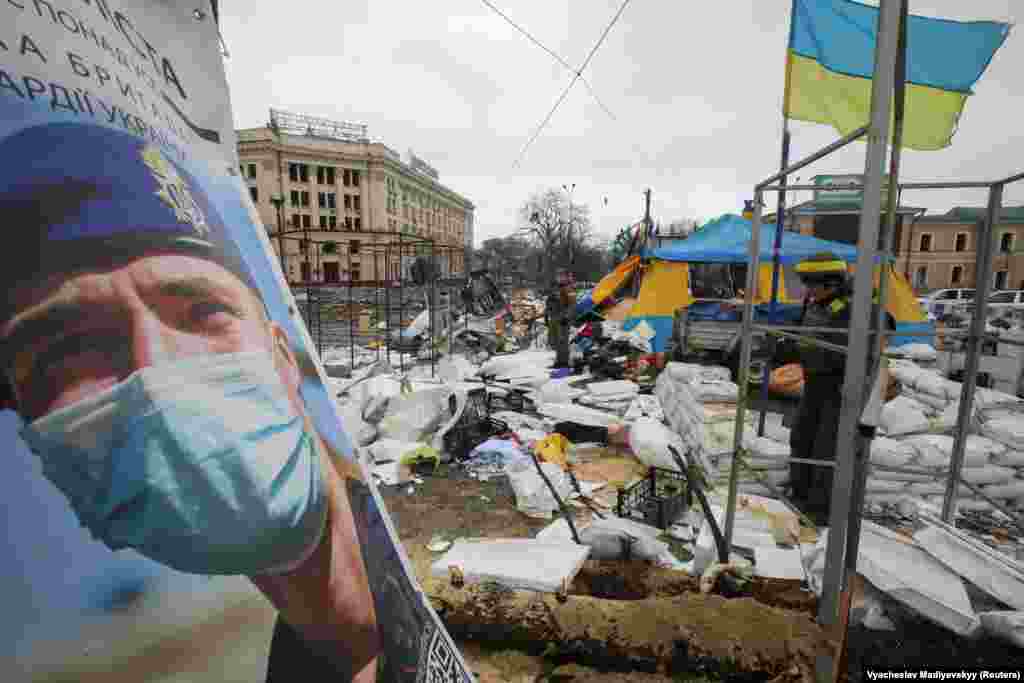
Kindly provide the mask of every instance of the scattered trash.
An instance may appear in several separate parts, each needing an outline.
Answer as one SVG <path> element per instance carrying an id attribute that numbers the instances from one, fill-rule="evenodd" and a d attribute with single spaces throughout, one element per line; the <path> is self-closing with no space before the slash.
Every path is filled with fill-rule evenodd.
<path id="1" fill-rule="evenodd" d="M 453 546 L 453 542 L 440 535 L 435 535 L 426 546 L 429 551 L 436 553 L 441 553 L 446 551 Z"/>
<path id="2" fill-rule="evenodd" d="M 567 542 L 546 542 L 533 539 L 461 539 L 454 543 L 450 550 L 432 565 L 431 573 L 439 578 L 449 576 L 451 567 L 456 567 L 466 583 L 493 582 L 509 588 L 554 593 L 571 582 L 582 567 L 590 552 L 590 547 Z"/>

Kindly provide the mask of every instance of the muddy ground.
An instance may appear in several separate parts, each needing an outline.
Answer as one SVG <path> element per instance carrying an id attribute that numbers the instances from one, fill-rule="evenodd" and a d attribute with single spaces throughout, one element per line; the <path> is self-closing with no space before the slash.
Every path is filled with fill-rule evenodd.
<path id="1" fill-rule="evenodd" d="M 381 489 L 390 513 L 418 577 L 429 595 L 438 584 L 430 574 L 430 565 L 439 556 L 425 548 L 435 536 L 511 538 L 532 536 L 551 521 L 534 520 L 516 510 L 512 491 L 505 478 L 482 482 L 464 476 L 459 470 L 443 470 L 425 479 L 410 496 L 407 487 Z M 635 631 L 651 631 L 647 622 L 657 601 L 641 610 L 625 608 L 630 602 L 698 594 L 697 580 L 682 573 L 654 568 L 640 563 L 587 563 L 569 593 L 607 599 L 611 610 L 622 604 L 622 620 L 636 619 Z M 672 678 L 651 673 L 599 671 L 564 659 L 555 661 L 519 650 L 496 649 L 490 644 L 461 640 L 459 644 L 468 662 L 483 681 L 633 681 L 706 680 L 703 676 L 692 674 Z M 757 582 L 753 592 L 757 600 L 792 613 L 801 623 L 811 620 L 817 601 L 794 582 Z M 624 483 L 635 476 L 636 460 L 612 457 L 603 462 L 581 467 L 580 478 Z M 722 626 L 749 634 L 758 630 L 751 625 L 757 610 L 745 610 L 753 600 L 748 599 L 722 611 L 731 613 Z M 777 629 L 764 629 L 763 650 L 779 649 L 780 639 Z M 821 640 L 817 627 L 812 626 L 808 642 Z M 618 625 L 625 634 L 635 629 L 620 621 Z M 730 634 L 721 633 L 723 643 L 731 640 Z M 614 498 L 612 486 L 606 498 Z"/>
<path id="2" fill-rule="evenodd" d="M 466 477 L 460 470 L 444 468 L 433 477 L 426 477 L 410 496 L 406 487 L 381 489 L 385 500 L 420 581 L 429 594 L 436 584 L 429 572 L 430 564 L 439 556 L 425 547 L 437 534 L 452 539 L 460 537 L 530 537 L 550 522 L 528 518 L 516 510 L 512 490 L 504 478 L 483 482 Z M 964 668 L 968 670 L 1010 668 L 1024 671 L 1024 651 L 992 639 L 970 642 L 922 620 L 897 619 L 897 632 L 872 631 L 858 626 L 850 630 L 848 675 L 851 683 L 865 682 L 867 669 L 922 668 Z M 670 677 L 650 673 L 601 671 L 576 663 L 550 660 L 541 655 L 461 639 L 458 646 L 481 681 L 593 681 L 599 683 L 626 681 L 716 680 L 697 674 Z M 694 594 L 698 590 L 695 578 L 634 563 L 587 563 L 569 593 L 620 601 L 634 601 Z M 795 619 L 812 618 L 817 605 L 815 599 L 793 582 L 757 582 L 752 590 L 756 601 L 789 611 Z M 579 479 L 611 481 L 605 500 L 613 500 L 614 487 L 638 475 L 631 458 L 610 457 L 584 466 Z M 779 640 L 778 633 L 765 633 L 767 639 Z"/>

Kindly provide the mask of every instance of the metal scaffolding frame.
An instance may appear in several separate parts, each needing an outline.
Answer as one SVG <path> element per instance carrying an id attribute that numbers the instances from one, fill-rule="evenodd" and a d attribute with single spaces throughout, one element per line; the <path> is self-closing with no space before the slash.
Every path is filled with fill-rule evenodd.
<path id="1" fill-rule="evenodd" d="M 755 328 L 847 354 L 835 461 L 790 459 L 834 468 L 824 583 L 817 621 L 825 625 L 847 625 L 850 579 L 855 572 L 872 430 L 862 431 L 861 419 L 875 368 L 868 368 L 869 344 L 875 344 L 875 358 L 882 362 L 884 338 L 897 333 L 885 332 L 886 270 L 889 264 L 898 190 L 979 188 L 990 190 L 985 220 L 979 223 L 979 243 L 976 252 L 976 307 L 966 339 L 967 353 L 953 450 L 944 498 L 942 520 L 949 524 L 960 483 L 991 502 L 976 487 L 961 479 L 968 424 L 972 414 L 982 342 L 993 337 L 985 333 L 986 307 L 992 280 L 993 234 L 1001 213 L 1004 186 L 1024 179 L 1024 172 L 997 181 L 898 183 L 904 114 L 907 0 L 880 0 L 870 123 L 795 163 L 788 163 L 788 128 L 784 130 L 782 170 L 754 186 L 753 216 L 743 313 L 739 373 L 739 394 L 726 516 L 725 541 L 728 549 L 732 545 L 748 395 L 752 334 Z M 778 190 L 782 209 L 787 190 L 862 189 L 863 195 L 857 249 L 856 273 L 871 273 L 877 263 L 880 242 L 884 256 L 880 265 L 878 316 L 872 329 L 873 277 L 854 277 L 850 328 L 827 330 L 847 334 L 847 346 L 829 344 L 808 335 L 811 329 L 758 325 L 753 322 L 754 296 L 760 262 L 761 221 L 765 192 Z M 864 184 L 788 185 L 785 180 L 795 172 L 864 137 L 867 141 Z M 819 680 L 835 680 L 843 653 L 838 658 L 824 657 L 817 663 Z M 881 206 L 886 158 L 890 156 L 888 206 Z M 888 208 L 886 230 L 881 231 L 882 208 Z M 779 240 L 777 236 L 773 261 L 778 271 Z M 892 156 L 887 154 L 892 122 Z M 914 471 L 940 477 L 941 472 Z M 919 336 L 944 334 L 937 330 Z M 956 337 L 963 332 L 945 332 Z"/>
<path id="2" fill-rule="evenodd" d="M 273 233 L 281 251 L 282 268 L 293 291 L 301 294 L 305 300 L 298 305 L 321 358 L 326 346 L 348 346 L 350 368 L 355 368 L 355 345 L 360 338 L 366 346 L 375 342 L 378 360 L 383 348 L 390 362 L 395 329 L 400 331 L 407 323 L 406 308 L 416 306 L 408 301 L 411 296 L 423 296 L 430 311 L 428 331 L 432 377 L 435 373 L 438 356 L 435 341 L 439 330 L 447 329 L 450 345 L 454 320 L 454 304 L 467 281 L 465 263 L 459 273 L 454 268 L 455 257 L 464 258 L 464 249 L 460 246 L 438 244 L 431 238 L 384 231 L 338 231 L 338 237 L 313 239 L 310 232 L 325 232 L 311 228 L 293 229 Z M 326 282 L 310 275 L 318 275 L 322 256 L 336 254 L 325 250 L 329 244 L 335 245 L 340 262 L 346 265 L 349 277 L 338 282 Z M 299 281 L 289 277 L 284 262 L 285 242 L 299 242 L 299 253 L 307 267 Z M 351 279 L 354 255 L 349 244 L 358 239 L 360 263 L 372 262 L 375 280 Z M 419 285 L 412 281 L 409 265 L 418 259 L 432 265 L 429 282 Z M 367 308 L 371 311 L 368 331 L 360 331 L 356 319 Z M 400 345 L 398 349 L 400 372 L 405 372 L 405 355 L 413 355 Z M 336 312 L 344 309 L 344 321 L 325 319 L 325 312 Z M 383 339 L 378 329 L 381 322 L 385 324 Z M 438 316 L 444 316 L 445 324 L 439 328 Z"/>

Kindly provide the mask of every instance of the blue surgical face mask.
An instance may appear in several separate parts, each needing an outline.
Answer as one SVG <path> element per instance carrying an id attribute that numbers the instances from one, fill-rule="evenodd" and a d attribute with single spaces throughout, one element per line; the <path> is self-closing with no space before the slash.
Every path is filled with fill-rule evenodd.
<path id="1" fill-rule="evenodd" d="M 145 556 L 180 571 L 201 574 L 271 574 L 291 571 L 315 550 L 326 526 L 327 504 L 316 446 L 290 402 L 269 352 L 249 352 L 190 358 L 141 370 L 109 389 L 40 418 L 21 430 L 24 440 L 42 461 L 44 475 L 66 496 L 82 525 L 111 549 L 133 548 Z"/>

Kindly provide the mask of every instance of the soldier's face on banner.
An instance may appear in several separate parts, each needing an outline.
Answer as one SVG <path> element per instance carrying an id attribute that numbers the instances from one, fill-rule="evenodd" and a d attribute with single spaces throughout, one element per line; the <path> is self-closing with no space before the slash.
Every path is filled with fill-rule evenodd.
<path id="1" fill-rule="evenodd" d="M 262 302 L 235 275 L 215 262 L 187 254 L 151 252 L 116 266 L 53 277 L 13 294 L 16 313 L 0 327 L 8 375 L 14 387 L 20 413 L 29 421 L 111 387 L 139 369 L 193 356 L 263 350 L 274 354 L 279 371 L 297 411 L 301 406 L 298 396 L 299 373 L 282 330 L 267 319 Z"/>

